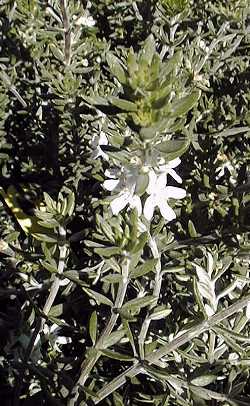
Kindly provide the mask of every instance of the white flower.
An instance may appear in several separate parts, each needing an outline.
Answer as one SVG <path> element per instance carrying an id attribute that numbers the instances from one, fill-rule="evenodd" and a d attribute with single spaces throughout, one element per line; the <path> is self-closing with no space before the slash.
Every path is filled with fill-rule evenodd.
<path id="1" fill-rule="evenodd" d="M 198 45 L 200 48 L 201 49 L 206 53 L 208 54 L 209 52 L 209 48 L 206 44 L 204 40 L 200 39 L 198 39 Z"/>
<path id="2" fill-rule="evenodd" d="M 248 302 L 246 309 L 246 316 L 249 321 L 250 318 L 250 302 Z"/>
<path id="3" fill-rule="evenodd" d="M 216 173 L 216 181 L 225 175 L 225 169 L 229 169 L 228 170 L 232 176 L 232 174 L 234 170 L 234 168 L 230 161 L 228 161 L 223 163 L 218 167 L 217 167 L 215 171 Z"/>
<path id="4" fill-rule="evenodd" d="M 89 65 L 89 63 L 87 59 L 85 58 L 83 59 L 82 60 L 82 64 L 84 67 L 88 67 Z"/>
<path id="5" fill-rule="evenodd" d="M 110 205 L 113 214 L 116 215 L 128 205 L 130 209 L 131 208 L 136 208 L 140 217 L 142 212 L 142 208 L 141 201 L 139 196 L 135 194 L 136 183 L 138 176 L 137 170 L 133 169 L 123 168 L 120 172 L 116 170 L 106 171 L 105 175 L 112 179 L 105 180 L 103 185 L 106 190 L 119 192 L 115 196 Z"/>
<path id="6" fill-rule="evenodd" d="M 182 160 L 178 157 L 170 161 L 166 162 L 164 158 L 160 158 L 157 153 L 154 152 L 156 151 L 152 151 L 152 153 L 147 157 L 143 167 L 142 170 L 145 172 L 143 173 L 147 173 L 151 170 L 155 171 L 158 174 L 164 174 L 169 175 L 179 183 L 183 183 L 181 177 L 176 173 L 177 172 L 173 169 L 180 165 L 181 161 Z"/>
<path id="7" fill-rule="evenodd" d="M 220 165 L 216 168 L 215 173 L 216 171 L 216 180 L 218 180 L 225 175 L 226 171 L 227 168 L 228 172 L 229 170 L 230 176 L 229 180 L 232 185 L 235 185 L 236 183 L 237 174 L 236 173 L 237 166 L 234 166 L 232 162 L 224 153 L 219 153 L 215 162 L 215 164 L 220 161 Z"/>
<path id="8" fill-rule="evenodd" d="M 89 27 L 93 27 L 95 25 L 95 21 L 92 16 L 86 14 L 78 18 L 75 22 L 76 25 L 79 26 L 84 25 L 82 26 Z"/>
<path id="9" fill-rule="evenodd" d="M 101 148 L 102 145 L 108 145 L 108 140 L 104 132 L 102 131 L 101 130 L 100 135 L 95 135 L 91 141 L 91 145 L 93 149 L 92 158 L 95 159 L 99 157 L 100 155 L 103 159 L 108 160 L 109 158 L 108 156 Z"/>
<path id="10" fill-rule="evenodd" d="M 177 199 L 183 199 L 186 195 L 186 190 L 179 188 L 170 186 L 166 186 L 167 178 L 166 173 L 163 173 L 158 176 L 156 174 L 152 169 L 149 173 L 149 183 L 146 191 L 150 195 L 146 200 L 143 211 L 145 218 L 149 221 L 152 219 L 155 208 L 158 207 L 160 210 L 162 216 L 168 221 L 170 221 L 176 218 L 176 215 L 174 211 L 168 204 L 168 199 L 172 198 Z"/>
<path id="11" fill-rule="evenodd" d="M 62 352 L 62 350 L 59 346 L 64 345 L 72 342 L 72 339 L 69 337 L 62 336 L 60 335 L 61 329 L 56 324 L 52 324 L 52 326 L 51 327 L 45 326 L 44 331 L 45 334 L 48 338 L 53 349 L 57 351 L 58 352 Z"/>
<path id="12" fill-rule="evenodd" d="M 178 183 L 182 183 L 182 181 L 181 177 L 177 174 L 173 168 L 176 168 L 181 162 L 180 158 L 175 158 L 177 159 L 172 160 L 165 164 L 159 166 L 159 172 L 167 175 L 167 174 L 171 175 L 173 179 L 175 179 Z"/>

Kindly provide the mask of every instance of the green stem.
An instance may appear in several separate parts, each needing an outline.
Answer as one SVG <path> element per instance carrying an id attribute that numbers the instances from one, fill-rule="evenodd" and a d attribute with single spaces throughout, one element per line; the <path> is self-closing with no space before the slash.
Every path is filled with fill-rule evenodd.
<path id="1" fill-rule="evenodd" d="M 140 333 L 138 338 L 139 348 L 140 358 L 143 359 L 145 354 L 144 347 L 146 338 L 151 321 L 149 317 L 150 310 L 157 304 L 159 297 L 161 289 L 162 280 L 161 265 L 161 258 L 155 239 L 153 239 L 150 235 L 149 241 L 149 245 L 151 249 L 153 257 L 158 260 L 157 261 L 155 271 L 155 277 L 153 295 L 156 299 L 156 303 L 150 306 L 149 307 L 149 311 L 142 325 Z"/>
<path id="2" fill-rule="evenodd" d="M 64 33 L 64 49 L 65 61 L 66 65 L 69 65 L 71 60 L 71 30 L 70 25 L 68 12 L 67 7 L 67 1 L 65 0 L 60 0 L 60 5 L 62 13 L 62 17 L 65 35 Z"/>
<path id="3" fill-rule="evenodd" d="M 152 364 L 157 364 L 160 358 L 161 358 L 176 350 L 186 343 L 190 342 L 190 340 L 196 337 L 215 326 L 224 320 L 236 313 L 242 310 L 250 301 L 250 294 L 239 300 L 230 306 L 226 309 L 221 311 L 214 315 L 208 320 L 203 321 L 169 343 L 168 343 L 149 355 L 145 358 L 145 362 Z M 94 403 L 97 404 L 114 391 L 120 387 L 124 384 L 124 377 L 128 376 L 135 376 L 143 371 L 137 363 L 128 369 L 123 373 L 112 381 L 102 389 L 98 391 L 94 400 Z"/>
<path id="4" fill-rule="evenodd" d="M 104 340 L 110 335 L 113 330 L 119 316 L 119 313 L 112 313 L 108 323 L 94 346 L 95 352 L 91 352 L 91 357 L 87 357 L 83 362 L 81 366 L 81 371 L 80 376 L 73 389 L 71 393 L 71 398 L 68 402 L 67 406 L 74 406 L 76 403 L 79 396 L 79 391 L 81 387 L 83 387 L 98 359 L 100 358 L 101 354 L 100 350 L 102 349 Z M 114 306 L 117 309 L 121 308 L 126 294 L 127 288 L 129 281 L 128 275 L 129 273 L 130 259 L 126 258 L 123 265 L 122 270 L 122 279 L 119 285 L 117 295 Z"/>
<path id="5" fill-rule="evenodd" d="M 45 304 L 42 312 L 44 316 L 48 316 L 49 313 L 59 290 L 60 284 L 60 275 L 64 272 L 65 263 L 67 255 L 67 247 L 65 241 L 66 236 L 66 232 L 65 228 L 60 226 L 59 229 L 59 235 L 61 240 L 64 241 L 63 245 L 59 246 L 59 258 L 57 272 L 54 278 L 54 280 L 50 289 L 50 292 Z M 24 377 L 26 366 L 34 349 L 36 341 L 45 324 L 46 318 L 41 316 L 37 321 L 31 338 L 25 353 L 23 361 L 23 365 L 19 375 L 18 382 L 16 386 L 16 391 L 14 400 L 13 405 L 16 406 L 19 404 L 19 397 L 23 379 Z"/>
<path id="6" fill-rule="evenodd" d="M 213 391 L 203 387 L 190 384 L 189 382 L 185 380 L 170 374 L 168 376 L 167 373 L 164 377 L 164 382 L 165 380 L 171 385 L 172 383 L 174 388 L 175 386 L 190 390 L 190 389 L 194 392 L 198 392 L 199 394 L 204 396 L 204 398 L 209 398 L 221 401 L 226 401 L 231 404 L 235 405 L 234 401 L 230 399 L 227 395 Z M 145 373 L 155 378 L 157 375 L 158 370 L 156 368 L 155 371 L 155 375 L 153 368 L 145 368 Z"/>

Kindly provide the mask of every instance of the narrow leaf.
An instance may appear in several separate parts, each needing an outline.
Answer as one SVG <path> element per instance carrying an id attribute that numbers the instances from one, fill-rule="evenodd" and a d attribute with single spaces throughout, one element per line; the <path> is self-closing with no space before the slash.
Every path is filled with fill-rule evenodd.
<path id="1" fill-rule="evenodd" d="M 131 310 L 135 310 L 145 307 L 154 303 L 155 303 L 156 299 L 154 296 L 145 296 L 145 297 L 133 299 L 129 301 L 122 306 L 122 309 L 126 311 Z"/>
<path id="2" fill-rule="evenodd" d="M 169 308 L 165 308 L 165 306 L 159 306 L 155 308 L 153 313 L 149 316 L 150 320 L 159 320 L 167 317 L 172 311 L 173 310 Z"/>
<path id="3" fill-rule="evenodd" d="M 57 239 L 50 236 L 46 234 L 36 233 L 32 233 L 32 236 L 36 239 L 40 241 L 42 241 L 50 243 L 57 243 L 58 241 Z"/>
<path id="4" fill-rule="evenodd" d="M 205 374 L 207 375 L 202 375 L 191 379 L 191 384 L 197 386 L 202 386 L 200 387 L 206 386 L 213 382 L 217 379 L 217 376 L 212 374 Z"/>
<path id="5" fill-rule="evenodd" d="M 184 97 L 172 103 L 172 116 L 177 117 L 181 116 L 185 114 L 189 111 L 195 106 L 198 101 L 200 97 L 200 91 L 194 91 L 189 95 Z"/>
<path id="6" fill-rule="evenodd" d="M 161 152 L 165 153 L 168 161 L 172 160 L 184 154 L 188 148 L 190 144 L 190 140 L 187 138 L 188 139 L 180 140 L 170 140 L 159 143 L 161 144 L 156 145 L 156 149 Z"/>
<path id="7" fill-rule="evenodd" d="M 96 311 L 93 311 L 90 318 L 89 325 L 89 332 L 93 345 L 95 345 L 97 336 L 97 315 Z"/>
<path id="8" fill-rule="evenodd" d="M 132 279 L 143 276 L 150 272 L 154 271 L 155 266 L 158 260 L 156 259 L 149 259 L 151 260 L 147 260 L 144 264 L 138 266 L 133 270 L 131 271 L 130 276 Z"/>
<path id="9" fill-rule="evenodd" d="M 125 334 L 125 330 L 121 330 L 113 332 L 107 337 L 105 337 L 102 343 L 102 348 L 105 349 L 116 344 L 117 343 L 123 338 Z"/>
<path id="10" fill-rule="evenodd" d="M 137 110 L 137 105 L 127 100 L 118 98 L 119 97 L 111 96 L 109 99 L 110 103 L 119 108 L 122 110 L 128 111 L 131 112 L 136 112 Z"/>
<path id="11" fill-rule="evenodd" d="M 56 317 L 58 317 L 62 315 L 63 311 L 63 305 L 61 304 L 59 304 L 54 306 L 50 309 L 49 314 L 49 316 Z"/>
<path id="12" fill-rule="evenodd" d="M 101 353 L 106 356 L 110 358 L 115 359 L 121 361 L 134 361 L 134 357 L 132 357 L 128 355 L 123 354 L 110 350 L 102 350 Z"/>
<path id="13" fill-rule="evenodd" d="M 119 283 L 121 281 L 122 277 L 121 275 L 117 274 L 115 275 L 107 275 L 101 278 L 102 282 L 113 283 Z"/>
<path id="14" fill-rule="evenodd" d="M 197 236 L 197 232 L 193 223 L 190 219 L 188 222 L 188 228 L 189 234 L 191 238 L 196 238 Z"/>
<path id="15" fill-rule="evenodd" d="M 99 293 L 87 288 L 83 287 L 81 288 L 91 297 L 98 303 L 96 304 L 102 304 L 100 303 L 107 305 L 111 307 L 113 307 L 113 305 L 112 301 L 105 296 Z"/>
<path id="16" fill-rule="evenodd" d="M 123 84 L 127 83 L 126 82 L 126 75 L 124 70 L 119 59 L 114 55 L 110 52 L 109 52 L 106 57 L 110 70 L 115 77 Z"/>

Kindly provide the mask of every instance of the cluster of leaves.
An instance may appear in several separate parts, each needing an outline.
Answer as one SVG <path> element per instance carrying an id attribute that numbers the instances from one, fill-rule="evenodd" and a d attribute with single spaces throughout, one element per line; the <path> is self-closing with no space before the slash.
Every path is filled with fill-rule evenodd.
<path id="1" fill-rule="evenodd" d="M 75 406 L 79 404 L 128 405 L 249 405 L 249 399 L 249 283 L 250 145 L 249 18 L 250 12 L 248 0 L 219 1 L 187 0 L 65 1 L 5 0 L 0 3 L 0 138 L 1 186 L 27 184 L 32 186 L 32 199 L 44 197 L 44 209 L 35 212 L 39 226 L 44 228 L 36 237 L 24 234 L 3 204 L 0 208 L 1 230 L 0 250 L 1 260 L 0 369 L 3 398 L 7 404 L 43 404 Z M 109 209 L 109 197 L 101 185 L 107 168 L 146 161 L 148 154 L 156 160 L 163 158 L 168 161 L 182 156 L 181 173 L 188 197 L 177 206 L 177 220 L 167 224 L 156 212 L 151 226 L 146 227 L 135 209 L 113 216 Z M 93 139 L 103 131 L 109 142 L 103 149 L 109 159 L 93 159 Z"/>

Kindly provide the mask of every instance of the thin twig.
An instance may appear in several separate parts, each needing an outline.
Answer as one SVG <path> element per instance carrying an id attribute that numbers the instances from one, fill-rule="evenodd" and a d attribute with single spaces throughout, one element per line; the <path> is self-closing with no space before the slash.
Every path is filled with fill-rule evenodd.
<path id="1" fill-rule="evenodd" d="M 65 35 L 64 33 L 64 45 L 65 63 L 67 65 L 69 65 L 71 60 L 71 30 L 69 16 L 67 8 L 67 0 L 60 0 L 60 5 L 62 13 L 62 17 Z"/>
<path id="2" fill-rule="evenodd" d="M 33 333 L 26 350 L 23 360 L 23 365 L 19 375 L 14 398 L 13 406 L 18 406 L 21 388 L 27 364 L 34 349 L 36 341 L 40 333 L 43 329 L 46 319 L 52 307 L 58 292 L 60 285 L 60 275 L 64 272 L 65 263 L 67 255 L 67 247 L 65 238 L 66 236 L 66 231 L 63 227 L 59 227 L 59 235 L 63 243 L 59 248 L 59 258 L 57 272 L 51 287 L 50 292 L 42 311 L 43 315 L 39 317 L 36 323 Z"/>
<path id="3" fill-rule="evenodd" d="M 11 83 L 11 81 L 5 71 L 5 66 L 1 64 L 0 63 L 0 67 L 2 70 L 0 73 L 0 77 L 2 80 L 3 84 L 5 84 L 8 89 L 17 99 L 22 105 L 25 108 L 27 108 L 27 104 L 25 101 L 14 86 Z"/>
<path id="4" fill-rule="evenodd" d="M 79 395 L 79 391 L 81 387 L 83 387 L 85 383 L 88 378 L 91 371 L 101 355 L 100 349 L 102 349 L 104 340 L 110 335 L 113 330 L 119 316 L 118 312 L 115 313 L 113 311 L 108 323 L 96 343 L 94 347 L 95 352 L 91 353 L 91 357 L 87 357 L 83 362 L 81 366 L 81 371 L 80 376 L 73 389 L 71 393 L 71 398 L 68 402 L 67 406 L 74 406 L 76 403 Z M 119 285 L 117 295 L 114 306 L 115 310 L 121 308 L 125 297 L 129 280 L 128 276 L 130 263 L 130 259 L 125 257 L 124 263 L 122 269 L 122 279 Z"/>
<path id="5" fill-rule="evenodd" d="M 149 245 L 151 249 L 153 257 L 157 260 L 156 266 L 155 269 L 155 275 L 154 286 L 153 295 L 156 299 L 155 303 L 150 305 L 148 311 L 148 313 L 142 325 L 140 333 L 138 338 L 139 348 L 140 355 L 141 359 L 144 359 L 144 347 L 146 338 L 151 321 L 149 317 L 150 313 L 150 312 L 154 306 L 156 306 L 159 299 L 159 297 L 161 289 L 162 282 L 161 263 L 161 256 L 158 249 L 155 239 L 153 239 L 150 235 L 149 241 Z"/>
<path id="6" fill-rule="evenodd" d="M 235 403 L 226 395 L 225 394 L 216 392 L 200 386 L 196 386 L 192 384 L 185 380 L 173 375 L 164 373 L 164 378 L 161 378 L 165 381 L 166 381 L 175 388 L 177 387 L 179 388 L 190 389 L 191 391 L 198 392 L 206 398 L 209 398 L 221 401 L 226 401 L 230 403 L 235 405 Z M 155 378 L 158 374 L 159 370 L 155 368 L 151 367 L 150 368 L 146 367 L 145 368 L 144 372 L 148 375 Z"/>
<path id="7" fill-rule="evenodd" d="M 203 321 L 178 337 L 173 340 L 152 353 L 145 357 L 145 362 L 151 364 L 157 364 L 161 358 L 176 350 L 186 343 L 190 342 L 190 340 L 196 337 L 215 326 L 224 320 L 236 313 L 242 310 L 250 301 L 250 294 L 239 300 L 227 308 L 210 317 L 210 319 Z M 113 380 L 107 385 L 96 393 L 96 397 L 93 401 L 96 405 L 113 392 L 123 385 L 126 381 L 126 377 L 135 376 L 142 372 L 142 369 L 138 364 L 135 364 Z"/>

